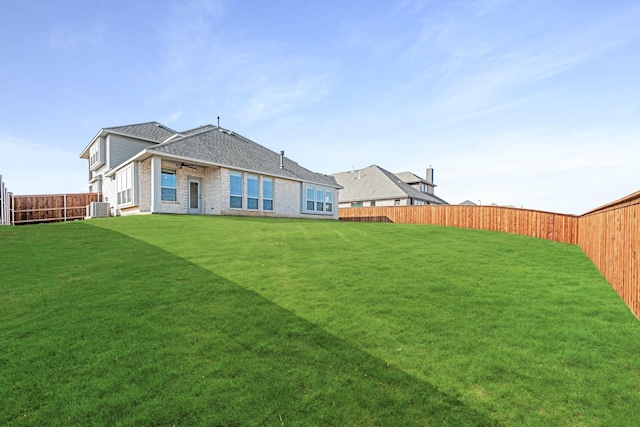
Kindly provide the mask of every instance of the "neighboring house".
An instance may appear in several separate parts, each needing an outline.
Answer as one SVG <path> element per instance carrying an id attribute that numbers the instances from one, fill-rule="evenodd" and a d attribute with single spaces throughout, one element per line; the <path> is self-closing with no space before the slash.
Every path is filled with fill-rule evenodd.
<path id="1" fill-rule="evenodd" d="M 403 206 L 412 205 L 447 204 L 447 202 L 434 195 L 433 170 L 430 166 L 427 170 L 427 179 L 422 178 L 410 172 L 405 172 L 394 174 L 376 165 L 372 165 L 363 169 L 337 173 L 333 174 L 338 184 L 343 187 L 339 192 L 339 207 L 386 206 L 398 205 Z"/>
<path id="2" fill-rule="evenodd" d="M 89 192 L 102 192 L 104 202 L 110 203 L 110 214 L 114 216 L 143 213 L 162 213 L 261 216 L 338 219 L 337 192 L 340 187 L 332 176 L 312 172 L 285 157 L 283 152 L 277 153 L 231 131 L 210 124 L 183 132 L 177 132 L 156 122 L 139 124 L 101 129 L 82 152 L 80 158 L 88 160 L 89 178 Z"/>

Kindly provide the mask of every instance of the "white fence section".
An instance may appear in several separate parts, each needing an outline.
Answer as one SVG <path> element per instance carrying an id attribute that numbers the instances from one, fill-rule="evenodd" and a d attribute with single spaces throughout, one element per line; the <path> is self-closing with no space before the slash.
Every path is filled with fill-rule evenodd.
<path id="1" fill-rule="evenodd" d="M 7 189 L 1 175 L 0 176 L 0 225 L 12 225 L 11 210 L 11 200 L 12 194 Z"/>

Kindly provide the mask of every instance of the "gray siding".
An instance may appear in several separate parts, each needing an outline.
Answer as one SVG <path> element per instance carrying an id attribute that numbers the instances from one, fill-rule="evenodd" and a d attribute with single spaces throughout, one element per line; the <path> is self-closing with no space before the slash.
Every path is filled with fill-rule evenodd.
<path id="1" fill-rule="evenodd" d="M 118 135 L 109 135 L 107 138 L 107 163 L 110 169 L 116 167 L 146 148 L 157 144 L 150 142 L 146 142 Z"/>

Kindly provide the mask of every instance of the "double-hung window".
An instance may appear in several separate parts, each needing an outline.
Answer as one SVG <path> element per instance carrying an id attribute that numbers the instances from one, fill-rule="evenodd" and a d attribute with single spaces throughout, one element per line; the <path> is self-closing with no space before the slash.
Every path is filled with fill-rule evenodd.
<path id="1" fill-rule="evenodd" d="M 116 176 L 117 196 L 117 204 L 122 205 L 131 204 L 133 201 L 133 164 L 128 165 L 128 166 L 117 172 Z"/>
<path id="2" fill-rule="evenodd" d="M 316 211 L 321 212 L 325 211 L 324 210 L 324 189 L 321 187 L 316 187 Z"/>
<path id="3" fill-rule="evenodd" d="M 247 175 L 247 209 L 257 210 L 259 207 L 259 199 L 258 176 L 252 175 Z"/>
<path id="4" fill-rule="evenodd" d="M 95 170 L 105 164 L 105 142 L 104 137 L 100 137 L 90 146 L 90 150 L 89 154 L 90 156 L 89 160 L 90 169 Z"/>
<path id="5" fill-rule="evenodd" d="M 273 178 L 262 178 L 262 190 L 263 206 L 263 210 L 268 211 L 273 211 Z"/>
<path id="6" fill-rule="evenodd" d="M 304 193 L 305 199 L 303 203 L 303 212 L 308 213 L 324 213 L 329 214 L 334 212 L 334 189 L 329 187 L 317 186 L 319 185 L 304 184 Z"/>
<path id="7" fill-rule="evenodd" d="M 242 209 L 243 205 L 242 203 L 243 195 L 243 177 L 241 173 L 235 172 L 230 172 L 230 208 Z"/>
<path id="8" fill-rule="evenodd" d="M 307 186 L 306 189 L 306 210 L 309 211 L 315 211 L 315 187 L 311 186 Z"/>
<path id="9" fill-rule="evenodd" d="M 325 212 L 332 212 L 333 210 L 333 190 L 329 189 L 326 189 L 324 195 L 325 193 L 325 199 L 324 208 Z"/>
<path id="10" fill-rule="evenodd" d="M 174 170 L 162 169 L 161 174 L 161 201 L 177 201 L 177 184 L 176 171 Z"/>

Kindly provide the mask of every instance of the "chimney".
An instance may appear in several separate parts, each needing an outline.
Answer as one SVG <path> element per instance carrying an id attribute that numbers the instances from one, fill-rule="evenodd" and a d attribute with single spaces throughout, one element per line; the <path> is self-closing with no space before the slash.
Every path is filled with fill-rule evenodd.
<path id="1" fill-rule="evenodd" d="M 434 171 L 430 164 L 430 166 L 426 169 L 426 179 L 427 183 L 426 186 L 426 193 L 429 194 L 434 194 L 435 185 L 434 182 Z"/>
<path id="2" fill-rule="evenodd" d="M 284 169 L 284 156 L 285 152 L 283 151 L 281 151 L 280 154 L 280 168 L 283 169 Z"/>
<path id="3" fill-rule="evenodd" d="M 430 165 L 426 170 L 426 179 L 430 184 L 434 184 L 434 171 L 432 167 Z"/>

